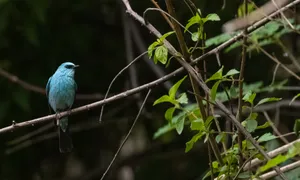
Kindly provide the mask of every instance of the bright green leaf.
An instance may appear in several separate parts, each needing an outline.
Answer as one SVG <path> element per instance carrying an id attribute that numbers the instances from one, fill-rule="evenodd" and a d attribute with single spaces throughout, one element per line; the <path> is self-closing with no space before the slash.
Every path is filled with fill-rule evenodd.
<path id="1" fill-rule="evenodd" d="M 174 33 L 175 33 L 175 31 L 171 31 L 171 32 L 166 33 L 159 38 L 159 41 L 162 42 L 170 35 Z"/>
<path id="2" fill-rule="evenodd" d="M 192 32 L 191 39 L 195 42 L 197 42 L 200 38 L 201 40 L 201 34 L 198 32 L 194 32 L 193 34 Z"/>
<path id="3" fill-rule="evenodd" d="M 185 32 L 192 26 L 192 25 L 200 23 L 201 19 L 199 15 L 197 13 L 196 15 L 189 19 L 188 22 L 188 23 L 185 27 L 184 33 Z"/>
<path id="4" fill-rule="evenodd" d="M 262 104 L 269 102 L 279 101 L 283 98 L 278 98 L 273 97 L 269 98 L 265 98 L 259 101 L 255 107 L 256 107 Z"/>
<path id="5" fill-rule="evenodd" d="M 181 95 L 180 93 L 178 100 L 177 98 L 177 102 L 179 102 L 181 104 L 188 104 L 188 99 L 186 93 L 182 93 Z"/>
<path id="6" fill-rule="evenodd" d="M 260 167 L 259 170 L 259 172 L 263 172 L 278 165 L 279 164 L 280 164 L 288 159 L 287 156 L 284 156 L 280 154 L 281 155 L 279 155 L 272 159 L 268 161 L 265 165 Z"/>
<path id="7" fill-rule="evenodd" d="M 168 95 L 163 95 L 163 96 L 156 100 L 153 105 L 154 106 L 160 103 L 167 102 L 174 103 L 172 102 L 173 98 L 172 100 Z"/>
<path id="8" fill-rule="evenodd" d="M 257 127 L 256 129 L 264 129 L 270 126 L 270 123 L 269 122 L 265 122 L 264 124 Z"/>
<path id="9" fill-rule="evenodd" d="M 198 140 L 199 139 L 205 134 L 202 132 L 200 132 L 198 133 L 192 137 L 192 139 L 186 143 L 186 147 L 185 151 L 186 153 L 192 149 L 194 145 Z"/>
<path id="10" fill-rule="evenodd" d="M 217 169 L 219 167 L 219 163 L 217 161 L 213 161 L 212 163 L 212 167 L 215 169 Z"/>
<path id="11" fill-rule="evenodd" d="M 209 128 L 209 127 L 211 123 L 214 118 L 213 116 L 208 116 L 206 120 L 205 121 L 205 127 L 208 128 Z"/>
<path id="12" fill-rule="evenodd" d="M 202 119 L 198 119 L 193 121 L 192 121 L 190 126 L 191 130 L 197 130 L 201 131 L 205 129 L 204 123 Z"/>
<path id="13" fill-rule="evenodd" d="M 219 70 L 208 79 L 207 78 L 206 83 L 213 80 L 218 80 L 222 79 L 222 75 L 224 66 L 222 66 Z"/>
<path id="14" fill-rule="evenodd" d="M 224 77 L 231 76 L 238 74 L 239 74 L 239 70 L 238 72 L 236 69 L 232 69 L 228 71 Z"/>
<path id="15" fill-rule="evenodd" d="M 160 43 L 156 41 L 152 43 L 148 48 L 148 54 L 149 58 L 151 58 L 154 50 L 155 50 L 156 46 L 160 44 Z"/>
<path id="16" fill-rule="evenodd" d="M 214 13 L 212 14 L 208 14 L 206 17 L 206 21 L 220 21 L 220 17 L 216 14 Z"/>
<path id="17" fill-rule="evenodd" d="M 158 49 L 155 50 L 154 57 L 156 63 L 158 61 L 161 62 L 162 64 L 166 64 L 168 59 L 168 51 L 166 47 L 162 45 L 156 48 Z"/>
<path id="18" fill-rule="evenodd" d="M 165 118 L 168 122 L 169 121 L 173 118 L 174 110 L 175 112 L 175 107 L 172 107 L 168 109 L 165 113 Z"/>
<path id="19" fill-rule="evenodd" d="M 275 137 L 277 136 L 275 136 L 270 133 L 266 133 L 264 134 L 256 141 L 260 142 L 264 142 L 269 141 L 277 138 Z"/>
<path id="20" fill-rule="evenodd" d="M 258 124 L 256 120 L 247 120 L 246 123 L 246 129 L 248 132 L 252 132 L 256 129 Z"/>
<path id="21" fill-rule="evenodd" d="M 178 120 L 175 125 L 177 133 L 180 135 L 182 132 L 184 128 L 185 116 L 180 116 Z"/>
<path id="22" fill-rule="evenodd" d="M 249 102 L 252 106 L 253 104 L 253 102 L 256 96 L 256 93 L 253 93 L 252 91 L 248 91 L 250 92 L 247 92 L 245 96 L 243 98 L 244 101 L 247 102 Z"/>
<path id="23" fill-rule="evenodd" d="M 169 95 L 171 99 L 175 99 L 175 96 L 179 87 L 183 81 L 184 81 L 187 76 L 184 76 L 184 77 L 171 87 L 169 91 Z"/>

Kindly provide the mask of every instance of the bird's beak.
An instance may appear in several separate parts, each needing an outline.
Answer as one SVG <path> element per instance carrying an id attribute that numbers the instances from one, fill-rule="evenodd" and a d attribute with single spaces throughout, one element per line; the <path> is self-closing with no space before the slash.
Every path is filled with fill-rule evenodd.
<path id="1" fill-rule="evenodd" d="M 80 67 L 79 66 L 79 65 L 75 65 L 74 68 Z"/>

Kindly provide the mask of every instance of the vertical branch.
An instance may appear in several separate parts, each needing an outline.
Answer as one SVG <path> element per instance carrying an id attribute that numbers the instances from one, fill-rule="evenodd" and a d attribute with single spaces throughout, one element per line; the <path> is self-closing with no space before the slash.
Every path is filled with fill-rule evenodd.
<path id="1" fill-rule="evenodd" d="M 240 123 L 242 120 L 242 107 L 243 89 L 244 71 L 245 64 L 247 51 L 247 45 L 246 47 L 247 39 L 247 28 L 245 28 L 244 31 L 243 43 L 242 50 L 242 55 L 240 69 L 239 82 L 239 92 L 238 107 L 237 118 Z M 242 145 L 243 137 L 242 133 L 238 130 L 238 137 L 239 153 L 240 155 L 239 160 L 239 164 L 242 165 L 243 163 Z M 246 16 L 248 12 L 248 4 L 247 0 L 244 0 L 244 4 L 245 8 L 244 16 Z"/>
<path id="2" fill-rule="evenodd" d="M 185 61 L 190 61 L 190 56 L 188 52 L 188 49 L 186 45 L 185 40 L 180 27 L 173 19 L 171 19 L 180 47 L 183 57 Z M 197 103 L 201 113 L 203 119 L 205 120 L 207 117 L 206 111 L 202 101 L 203 98 L 200 95 L 200 90 L 198 85 L 195 79 L 189 74 L 190 81 L 194 92 Z M 215 155 L 217 159 L 222 166 L 223 163 L 223 159 L 222 161 L 220 150 L 219 150 L 215 140 L 214 139 L 212 135 L 210 135 L 209 138 L 209 142 Z M 172 0 L 165 0 L 167 6 L 168 12 L 173 18 L 177 19 L 176 16 L 176 15 L 172 2 Z"/>

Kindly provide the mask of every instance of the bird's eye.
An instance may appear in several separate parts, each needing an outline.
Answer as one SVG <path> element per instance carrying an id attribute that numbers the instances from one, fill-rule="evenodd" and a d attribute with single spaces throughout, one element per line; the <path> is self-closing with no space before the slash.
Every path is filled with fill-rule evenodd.
<path id="1" fill-rule="evenodd" d="M 65 68 L 70 69 L 74 68 L 73 67 L 72 65 L 66 65 Z"/>

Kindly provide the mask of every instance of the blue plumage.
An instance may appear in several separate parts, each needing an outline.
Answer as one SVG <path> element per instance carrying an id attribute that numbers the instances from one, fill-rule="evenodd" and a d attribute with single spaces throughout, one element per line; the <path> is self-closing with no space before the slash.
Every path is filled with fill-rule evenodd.
<path id="1" fill-rule="evenodd" d="M 72 107 L 75 97 L 75 92 L 77 87 L 75 80 L 74 81 L 75 68 L 79 66 L 74 64 L 70 62 L 65 62 L 59 66 L 55 73 L 50 77 L 46 86 L 46 90 L 48 102 L 53 110 L 57 113 L 62 112 L 68 110 Z M 71 138 L 68 133 L 68 117 L 63 117 L 56 123 L 58 126 L 60 152 L 69 152 L 72 150 L 73 146 Z"/>

